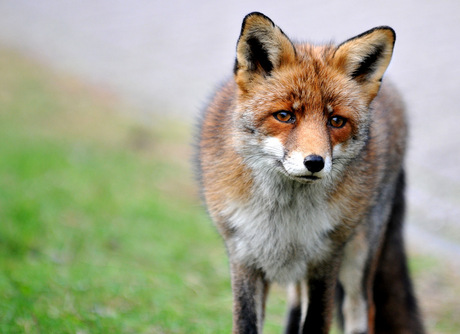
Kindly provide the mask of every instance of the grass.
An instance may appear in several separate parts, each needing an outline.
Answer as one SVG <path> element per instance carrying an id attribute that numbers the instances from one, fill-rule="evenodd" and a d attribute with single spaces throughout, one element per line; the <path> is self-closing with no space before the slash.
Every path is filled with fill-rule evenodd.
<path id="1" fill-rule="evenodd" d="M 122 117 L 108 95 L 92 91 L 74 80 L 49 73 L 44 69 L 3 51 L 0 66 L 8 72 L 0 77 L 0 333 L 205 333 L 228 329 L 228 283 L 224 253 L 219 239 L 196 200 L 188 166 L 189 157 L 185 143 L 185 127 L 176 127 L 166 135 L 159 129 L 172 125 L 164 123 L 145 127 Z"/>
<path id="2" fill-rule="evenodd" d="M 58 74 L 6 50 L 0 50 L 0 196 L 0 333 L 229 333 L 231 326 L 231 298 L 228 265 L 223 245 L 198 201 L 190 170 L 189 126 L 154 116 L 150 125 L 142 125 L 124 116 L 131 111 L 114 97 L 100 89 L 86 86 L 74 79 Z M 444 267 L 433 260 L 417 256 L 411 263 L 416 275 L 419 289 L 434 296 L 435 306 L 426 302 L 430 329 L 438 333 L 452 333 L 460 331 L 459 308 L 447 291 L 459 292 L 451 282 L 458 277 L 431 275 L 431 271 L 440 272 Z M 266 333 L 280 333 L 284 314 L 283 292 L 276 288 L 270 299 L 266 325 Z"/>

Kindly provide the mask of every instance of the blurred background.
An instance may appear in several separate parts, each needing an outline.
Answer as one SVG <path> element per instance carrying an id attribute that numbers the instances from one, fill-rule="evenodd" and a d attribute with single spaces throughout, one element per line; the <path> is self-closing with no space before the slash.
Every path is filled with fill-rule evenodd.
<path id="1" fill-rule="evenodd" d="M 189 163 L 195 119 L 218 84 L 231 74 L 242 19 L 250 11 L 260 11 L 270 17 L 292 39 L 317 43 L 333 41 L 339 43 L 378 25 L 390 25 L 397 33 L 394 56 L 386 75 L 398 86 L 406 101 L 410 126 L 410 145 L 407 158 L 409 207 L 406 233 L 418 290 L 429 328 L 434 332 L 455 333 L 459 332 L 460 306 L 455 297 L 459 293 L 460 257 L 460 134 L 455 121 L 458 117 L 460 2 L 451 0 L 431 1 L 278 1 L 237 1 L 229 2 L 176 0 L 167 2 L 141 0 L 129 1 L 52 1 L 0 0 L 0 113 L 2 125 L 0 203 L 0 244 L 5 262 L 0 288 L 4 302 L 0 302 L 1 332 L 36 332 L 50 324 L 82 333 L 99 331 L 171 333 L 228 331 L 231 301 L 225 255 L 220 241 L 200 206 Z M 267 331 L 279 332 L 282 314 L 267 324 Z M 29 282 L 38 265 L 43 271 L 35 286 Z M 201 305 L 203 309 L 184 306 L 184 302 Z M 93 290 L 106 291 L 98 298 Z M 106 262 L 114 261 L 107 272 Z M 273 313 L 283 312 L 274 306 Z"/>

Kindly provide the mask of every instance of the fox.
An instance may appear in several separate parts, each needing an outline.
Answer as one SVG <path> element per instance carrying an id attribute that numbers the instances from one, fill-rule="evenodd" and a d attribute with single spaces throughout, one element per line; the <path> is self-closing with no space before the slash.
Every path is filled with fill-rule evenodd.
<path id="1" fill-rule="evenodd" d="M 288 307 L 284 333 L 326 333 L 330 332 L 333 315 L 337 313 L 339 326 L 345 334 L 383 333 L 425 333 L 408 268 L 403 236 L 405 175 L 404 160 L 408 132 L 404 104 L 396 88 L 388 81 L 382 79 L 392 57 L 396 36 L 394 30 L 387 26 L 376 27 L 337 45 L 332 43 L 321 45 L 292 41 L 269 17 L 254 11 L 244 18 L 237 44 L 233 75 L 220 86 L 201 115 L 196 154 L 196 166 L 202 197 L 208 212 L 224 242 L 228 254 L 233 300 L 233 333 L 262 333 L 268 294 L 271 284 L 280 284 L 288 289 Z"/>

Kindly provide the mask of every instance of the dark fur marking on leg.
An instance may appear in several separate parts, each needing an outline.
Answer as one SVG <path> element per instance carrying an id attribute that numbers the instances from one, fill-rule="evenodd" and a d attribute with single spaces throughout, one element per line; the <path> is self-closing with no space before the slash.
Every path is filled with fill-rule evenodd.
<path id="1" fill-rule="evenodd" d="M 237 296 L 235 296 L 237 305 L 241 306 L 239 310 L 240 315 L 236 324 L 239 331 L 239 333 L 257 333 L 257 318 L 255 302 L 254 298 L 255 294 L 255 290 L 254 287 L 243 283 L 240 288 L 238 292 Z"/>
<path id="2" fill-rule="evenodd" d="M 287 334 L 297 334 L 300 332 L 301 324 L 301 318 L 302 314 L 301 305 L 300 305 L 293 307 L 289 310 L 288 317 L 285 330 L 284 333 Z"/>
<path id="3" fill-rule="evenodd" d="M 322 278 L 314 279 L 310 278 L 308 284 L 309 300 L 309 304 L 308 308 L 307 315 L 303 329 L 303 334 L 310 333 L 327 333 L 327 328 L 328 326 L 326 316 L 327 311 L 329 302 L 326 299 L 328 286 L 328 282 Z"/>
<path id="4" fill-rule="evenodd" d="M 376 309 L 375 326 L 375 333 L 403 333 L 421 334 L 425 332 L 420 318 L 420 314 L 414 294 L 412 285 L 407 267 L 402 230 L 405 207 L 404 192 L 405 183 L 404 178 L 404 172 L 401 172 L 398 182 L 391 214 L 388 227 L 386 232 L 381 254 L 375 276 L 373 292 Z"/>

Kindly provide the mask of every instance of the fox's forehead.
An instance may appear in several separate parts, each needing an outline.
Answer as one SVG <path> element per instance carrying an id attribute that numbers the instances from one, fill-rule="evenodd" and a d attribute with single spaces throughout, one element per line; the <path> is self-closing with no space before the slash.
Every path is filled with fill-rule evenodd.
<path id="1" fill-rule="evenodd" d="M 298 59 L 302 59 L 306 60 L 313 59 L 319 59 L 327 61 L 330 61 L 334 54 L 336 48 L 333 44 L 317 45 L 306 43 L 295 43 L 294 46 L 296 51 L 296 55 Z"/>
<path id="2" fill-rule="evenodd" d="M 350 101 L 355 92 L 352 82 L 344 75 L 335 69 L 329 64 L 327 59 L 321 58 L 303 58 L 294 64 L 290 64 L 273 72 L 271 77 L 266 80 L 256 91 L 260 98 L 268 102 L 276 103 L 281 102 L 289 104 L 292 109 L 312 109 L 324 108 L 327 104 L 337 105 L 341 105 Z"/>

